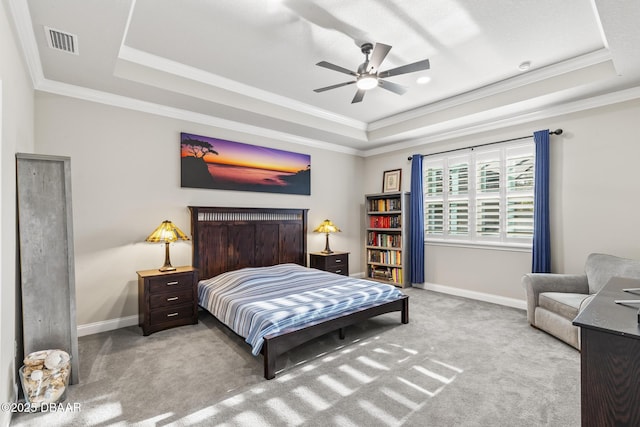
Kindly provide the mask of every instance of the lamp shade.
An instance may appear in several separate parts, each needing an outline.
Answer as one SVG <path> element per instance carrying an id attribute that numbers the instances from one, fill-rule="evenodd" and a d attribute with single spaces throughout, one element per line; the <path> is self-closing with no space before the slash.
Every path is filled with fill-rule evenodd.
<path id="1" fill-rule="evenodd" d="M 189 240 L 189 238 L 176 226 L 169 220 L 164 220 L 144 241 L 155 243 L 160 242 L 165 244 L 165 261 L 163 266 L 159 270 L 163 272 L 176 270 L 176 268 L 172 266 L 170 261 L 169 244 L 172 242 L 179 240 Z"/>
<path id="2" fill-rule="evenodd" d="M 328 219 L 326 219 L 315 229 L 312 231 L 322 233 L 327 233 L 340 232 L 341 230 Z"/>
<path id="3" fill-rule="evenodd" d="M 326 237 L 325 249 L 321 253 L 329 254 L 334 252 L 330 249 L 329 242 L 329 234 L 342 231 L 328 219 L 326 219 L 315 229 L 312 231 L 320 233 L 325 233 Z"/>
<path id="4" fill-rule="evenodd" d="M 164 220 L 144 241 L 157 243 L 158 242 L 166 243 L 173 242 L 179 240 L 190 240 L 175 224 L 168 220 Z"/>

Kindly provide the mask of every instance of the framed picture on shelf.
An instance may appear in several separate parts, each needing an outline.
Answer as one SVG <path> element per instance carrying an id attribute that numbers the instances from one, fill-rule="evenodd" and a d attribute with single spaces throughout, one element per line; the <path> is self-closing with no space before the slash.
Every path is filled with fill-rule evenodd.
<path id="1" fill-rule="evenodd" d="M 384 171 L 383 176 L 383 188 L 382 193 L 392 192 L 396 192 L 400 191 L 401 185 L 401 169 L 394 170 Z"/>

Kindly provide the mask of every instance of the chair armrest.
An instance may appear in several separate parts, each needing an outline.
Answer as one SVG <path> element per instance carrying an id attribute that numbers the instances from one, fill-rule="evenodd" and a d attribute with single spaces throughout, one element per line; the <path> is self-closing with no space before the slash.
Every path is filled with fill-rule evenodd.
<path id="1" fill-rule="evenodd" d="M 545 292 L 581 293 L 585 294 L 589 294 L 588 280 L 586 275 L 564 274 L 536 273 L 531 273 L 523 276 L 522 283 L 526 291 L 527 305 L 527 317 L 530 324 L 534 325 L 535 321 L 534 317 L 535 309 L 538 305 L 539 294 Z"/>

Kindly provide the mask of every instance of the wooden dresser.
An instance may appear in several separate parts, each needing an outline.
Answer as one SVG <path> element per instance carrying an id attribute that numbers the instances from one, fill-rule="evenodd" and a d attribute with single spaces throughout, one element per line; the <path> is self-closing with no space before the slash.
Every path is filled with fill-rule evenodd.
<path id="1" fill-rule="evenodd" d="M 624 292 L 624 288 L 640 288 L 640 280 L 621 278 L 612 278 L 574 320 L 573 324 L 580 327 L 581 347 L 581 412 L 582 426 L 640 426 L 640 348 L 640 329 L 638 321 L 638 311 L 640 304 L 634 304 L 630 307 L 616 304 L 614 300 L 640 300 L 640 294 Z"/>
<path id="2" fill-rule="evenodd" d="M 137 271 L 138 277 L 139 323 L 142 328 L 144 336 L 159 331 L 173 327 L 198 323 L 197 302 L 197 292 L 198 272 L 196 268 L 188 267 L 177 267 L 175 271 L 161 272 L 157 269 L 141 271 Z"/>
<path id="3" fill-rule="evenodd" d="M 325 271 L 348 276 L 349 274 L 349 252 L 333 252 L 329 254 L 318 252 L 316 253 L 310 253 L 310 267 Z"/>

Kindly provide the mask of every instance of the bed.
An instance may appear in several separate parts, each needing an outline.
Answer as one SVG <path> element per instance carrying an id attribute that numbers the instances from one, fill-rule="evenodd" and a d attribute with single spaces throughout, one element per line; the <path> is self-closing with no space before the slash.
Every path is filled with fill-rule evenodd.
<path id="1" fill-rule="evenodd" d="M 269 379 L 275 378 L 277 357 L 296 346 L 335 330 L 343 339 L 345 327 L 381 314 L 399 311 L 402 324 L 409 322 L 408 297 L 392 286 L 306 268 L 307 209 L 202 207 L 190 206 L 193 247 L 193 266 L 199 269 L 199 276 L 204 279 L 198 284 L 200 305 L 237 334 L 245 339 L 255 355 L 262 353 L 264 364 L 264 378 Z M 286 314 L 281 309 L 286 306 L 295 306 L 292 313 Z M 293 289 L 297 290 L 293 296 L 282 292 Z M 250 330 L 250 324 L 263 326 L 255 330 Z M 302 300 L 307 301 L 307 305 L 296 304 Z"/>

